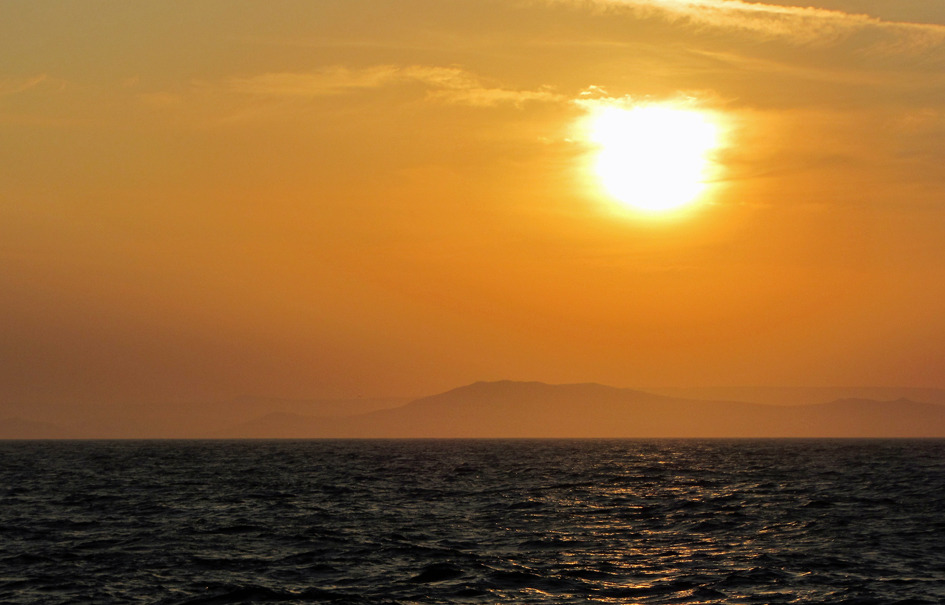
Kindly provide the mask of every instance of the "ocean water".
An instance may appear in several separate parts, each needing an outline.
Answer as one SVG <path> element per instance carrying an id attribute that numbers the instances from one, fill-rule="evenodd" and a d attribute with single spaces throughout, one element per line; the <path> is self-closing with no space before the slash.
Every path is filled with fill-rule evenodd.
<path id="1" fill-rule="evenodd" d="M 164 441 L 0 442 L 0 603 L 132 603 L 177 604 L 276 603 L 752 603 L 945 604 L 945 441 L 793 441 Z"/>

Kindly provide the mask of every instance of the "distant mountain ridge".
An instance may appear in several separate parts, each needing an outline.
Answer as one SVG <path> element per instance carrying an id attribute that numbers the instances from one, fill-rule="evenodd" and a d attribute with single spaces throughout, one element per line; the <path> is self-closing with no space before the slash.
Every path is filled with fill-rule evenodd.
<path id="1" fill-rule="evenodd" d="M 297 417 L 281 428 L 267 422 L 268 435 L 254 430 L 250 422 L 236 436 L 282 437 L 423 438 L 676 438 L 825 437 L 945 437 L 945 406 L 905 400 L 887 401 L 844 399 L 813 405 L 778 406 L 734 401 L 714 401 L 676 398 L 638 390 L 617 388 L 593 383 L 557 385 L 534 382 L 499 381 L 474 383 L 432 396 L 421 398 L 400 407 L 344 418 L 314 420 Z"/>
<path id="2" fill-rule="evenodd" d="M 906 399 L 922 403 L 931 403 L 945 405 L 945 389 L 916 387 L 770 387 L 748 386 L 730 386 L 728 387 L 649 387 L 642 389 L 648 392 L 669 396 L 689 399 L 720 400 L 780 405 L 798 405 L 823 403 L 843 399 L 867 399 L 883 401 Z"/>
<path id="3" fill-rule="evenodd" d="M 18 417 L 9 417 L 0 419 L 0 440 L 7 439 L 57 439 L 67 437 L 68 433 L 61 427 L 53 423 L 29 420 Z"/>
<path id="4" fill-rule="evenodd" d="M 413 399 L 407 398 L 297 399 L 262 397 L 241 397 L 224 400 L 156 403 L 129 402 L 124 404 L 110 403 L 95 405 L 61 402 L 26 403 L 0 402 L 0 439 L 49 438 L 93 439 L 100 438 L 213 438 L 229 427 L 249 422 L 256 423 L 265 416 L 283 414 L 308 419 L 350 416 L 390 407 L 399 407 Z"/>
<path id="5" fill-rule="evenodd" d="M 117 406 L 111 408 L 117 415 L 82 425 L 78 428 L 18 418 L 0 422 L 0 438 L 108 438 L 112 437 L 259 438 L 616 438 L 945 437 L 945 406 L 901 397 L 886 401 L 856 397 L 803 405 L 776 405 L 742 401 L 687 398 L 592 383 L 551 385 L 543 382 L 500 381 L 477 382 L 427 397 L 396 403 L 392 400 L 319 402 L 279 400 L 270 408 L 259 407 L 260 398 L 227 406 L 219 401 L 194 410 L 192 417 L 201 421 L 183 434 L 178 419 L 185 417 L 179 408 L 169 409 L 173 414 L 161 418 L 150 432 L 121 430 L 125 425 Z M 253 416 L 246 415 L 250 409 L 260 410 Z"/>

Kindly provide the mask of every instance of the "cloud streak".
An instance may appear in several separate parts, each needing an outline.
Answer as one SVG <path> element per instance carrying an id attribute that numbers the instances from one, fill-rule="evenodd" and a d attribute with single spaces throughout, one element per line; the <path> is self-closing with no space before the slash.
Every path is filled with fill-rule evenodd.
<path id="1" fill-rule="evenodd" d="M 528 101 L 557 101 L 562 97 L 549 89 L 529 90 L 517 90 L 486 86 L 476 75 L 457 67 L 412 65 L 408 66 L 381 65 L 358 69 L 352 69 L 341 66 L 334 66 L 311 72 L 270 73 L 227 80 L 226 87 L 230 92 L 268 97 L 295 98 L 311 98 L 344 94 L 399 85 L 420 84 L 428 89 L 427 96 L 433 100 L 471 106 L 488 107 L 503 104 L 520 105 Z"/>
<path id="2" fill-rule="evenodd" d="M 747 31 L 767 36 L 785 38 L 804 43 L 836 41 L 861 32 L 869 32 L 894 37 L 895 41 L 885 41 L 887 46 L 900 50 L 920 50 L 945 43 L 945 25 L 889 21 L 868 15 L 811 7 L 788 6 L 732 0 L 592 0 L 599 7 L 617 9 L 623 8 L 650 16 L 685 20 L 695 25 Z"/>
<path id="3" fill-rule="evenodd" d="M 0 97 L 12 95 L 24 92 L 39 85 L 47 79 L 45 73 L 28 78 L 12 79 L 0 79 Z"/>

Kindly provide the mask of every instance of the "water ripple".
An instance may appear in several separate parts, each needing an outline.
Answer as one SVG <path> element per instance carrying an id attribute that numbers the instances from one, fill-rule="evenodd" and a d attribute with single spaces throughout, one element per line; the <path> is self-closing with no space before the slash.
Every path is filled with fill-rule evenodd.
<path id="1" fill-rule="evenodd" d="M 0 442 L 0 603 L 144 603 L 164 605 L 250 603 L 764 603 L 876 603 L 927 604 L 945 601 L 945 441 L 605 441 Z"/>

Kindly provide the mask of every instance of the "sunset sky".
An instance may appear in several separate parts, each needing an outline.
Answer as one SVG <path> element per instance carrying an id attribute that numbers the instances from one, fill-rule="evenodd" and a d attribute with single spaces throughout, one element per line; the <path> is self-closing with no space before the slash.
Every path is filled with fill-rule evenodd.
<path id="1" fill-rule="evenodd" d="M 816 7 L 731 0 L 302 0 L 87 1 L 7 0 L 0 10 L 0 400 L 101 402 L 221 399 L 245 394 L 292 398 L 426 395 L 477 380 L 503 379 L 603 383 L 621 387 L 745 385 L 945 386 L 945 3 L 938 0 L 810 0 Z M 615 197 L 597 169 L 606 147 L 631 138 L 638 155 L 621 150 L 629 171 L 652 155 L 669 166 L 644 170 L 667 188 L 684 181 L 688 137 L 706 125 L 714 139 L 701 156 L 704 177 L 692 202 L 665 212 L 634 209 Z M 596 119 L 608 111 L 645 116 L 652 129 L 642 138 Z M 656 107 L 669 112 L 660 120 L 633 110 Z"/>

